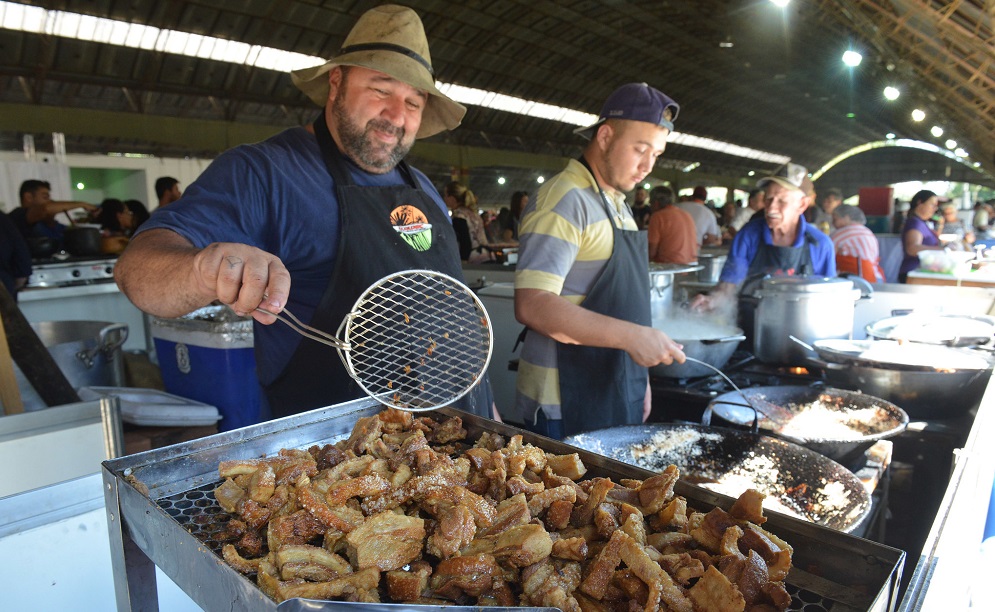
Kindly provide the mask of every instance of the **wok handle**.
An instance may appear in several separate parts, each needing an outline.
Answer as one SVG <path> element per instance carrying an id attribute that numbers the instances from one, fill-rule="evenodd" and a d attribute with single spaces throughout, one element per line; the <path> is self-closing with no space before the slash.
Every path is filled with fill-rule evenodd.
<path id="1" fill-rule="evenodd" d="M 808 356 L 807 361 L 812 365 L 821 369 L 838 371 L 847 369 L 844 364 L 829 362 L 818 357 L 812 356 Z"/>
<path id="2" fill-rule="evenodd" d="M 701 424 L 707 426 L 711 425 L 712 407 L 711 401 L 706 407 L 702 415 L 701 420 Z"/>
<path id="3" fill-rule="evenodd" d="M 711 424 L 712 410 L 713 403 L 721 403 L 734 406 L 741 406 L 749 408 L 753 411 L 754 417 L 750 429 L 751 433 L 755 434 L 759 434 L 759 416 L 760 412 L 752 405 L 747 400 L 742 403 L 730 401 L 723 401 L 721 402 L 711 402 L 707 405 L 705 410 L 702 415 L 701 424 L 707 426 Z M 742 390 L 738 392 L 742 395 Z M 745 394 L 743 399 L 746 400 Z"/>
<path id="4" fill-rule="evenodd" d="M 744 334 L 735 335 L 719 338 L 708 339 L 700 340 L 701 344 L 710 345 L 728 342 L 738 342 L 745 341 L 746 338 Z"/>

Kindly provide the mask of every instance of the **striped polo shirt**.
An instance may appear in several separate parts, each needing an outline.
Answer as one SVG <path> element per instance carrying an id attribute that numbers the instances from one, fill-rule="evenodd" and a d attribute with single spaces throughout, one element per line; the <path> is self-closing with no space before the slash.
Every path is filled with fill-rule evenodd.
<path id="1" fill-rule="evenodd" d="M 605 267 L 613 251 L 613 225 L 591 174 L 578 160 L 571 160 L 565 169 L 542 186 L 534 203 L 527 208 L 520 227 L 519 257 L 516 269 L 515 289 L 537 289 L 555 293 L 576 304 L 580 304 Z M 531 330 L 527 335 L 520 354 L 516 391 L 516 405 L 510 418 L 534 422 L 538 409 L 542 409 L 548 419 L 561 419 L 556 341 Z M 614 200 L 606 193 L 613 206 L 617 222 L 622 229 L 635 231 L 638 227 L 622 194 L 617 194 Z"/>

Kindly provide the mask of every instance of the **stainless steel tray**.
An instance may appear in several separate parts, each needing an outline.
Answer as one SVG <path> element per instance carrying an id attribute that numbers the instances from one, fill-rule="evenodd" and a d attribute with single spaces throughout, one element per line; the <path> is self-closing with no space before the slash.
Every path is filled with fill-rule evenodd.
<path id="1" fill-rule="evenodd" d="M 214 549 L 196 536 L 197 529 L 186 515 L 202 514 L 217 506 L 210 492 L 220 480 L 216 472 L 220 461 L 273 455 L 282 448 L 302 448 L 334 442 L 349 434 L 358 419 L 381 411 L 381 404 L 365 398 L 193 441 L 103 462 L 103 472 L 118 610 L 157 610 L 154 565 L 158 567 L 205 610 L 275 611 L 279 607 L 248 578 L 231 569 Z M 819 609 L 838 611 L 895 609 L 905 552 L 786 516 L 771 515 L 765 527 L 794 546 L 793 568 L 786 581 L 793 598 L 792 610 Z M 460 415 L 472 440 L 486 430 L 507 436 L 521 434 L 525 441 L 557 454 L 578 452 L 589 471 L 586 477 L 645 478 L 653 473 L 503 424 L 446 408 L 434 414 L 442 416 Z M 681 481 L 675 489 L 695 507 L 705 509 L 716 505 L 728 509 L 733 499 Z M 339 602 L 287 602 L 280 605 L 279 610 L 330 610 L 340 608 Z M 363 609 L 407 609 L 404 605 L 381 604 Z M 147 494 L 133 484 L 137 479 Z"/>

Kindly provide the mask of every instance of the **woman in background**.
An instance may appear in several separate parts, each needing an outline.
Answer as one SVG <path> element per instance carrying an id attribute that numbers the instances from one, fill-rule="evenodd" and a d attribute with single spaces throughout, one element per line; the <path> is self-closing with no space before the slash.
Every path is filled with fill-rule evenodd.
<path id="1" fill-rule="evenodd" d="M 513 194 L 511 201 L 510 214 L 502 227 L 501 234 L 501 240 L 504 242 L 517 242 L 519 238 L 518 232 L 520 221 L 526 206 L 528 205 L 529 199 L 528 193 L 524 191 L 518 191 Z"/>
<path id="2" fill-rule="evenodd" d="M 113 198 L 108 198 L 103 201 L 96 216 L 96 221 L 101 225 L 101 249 L 102 253 L 114 254 L 122 252 L 127 245 L 135 228 L 135 214 L 123 201 Z"/>
<path id="3" fill-rule="evenodd" d="M 943 250 L 938 237 L 927 221 L 937 212 L 938 198 L 934 192 L 927 190 L 923 190 L 916 193 L 911 200 L 907 219 L 902 232 L 902 242 L 904 254 L 904 258 L 900 266 L 898 278 L 900 283 L 906 283 L 909 272 L 919 267 L 918 253 L 924 250 Z"/>
<path id="4" fill-rule="evenodd" d="M 145 205 L 141 202 L 135 199 L 125 200 L 125 204 L 132 213 L 133 214 L 132 227 L 132 234 L 136 230 L 149 218 L 150 214 Z"/>
<path id="5" fill-rule="evenodd" d="M 481 255 L 481 247 L 489 244 L 483 222 L 477 210 L 477 200 L 472 191 L 457 181 L 452 181 L 446 185 L 443 191 L 443 198 L 454 220 L 461 219 L 465 221 L 469 235 L 469 253 L 461 253 L 461 258 L 465 260 L 474 259 L 487 259 Z M 454 227 L 457 231 L 457 237 L 460 238 L 460 231 L 454 222 Z"/>

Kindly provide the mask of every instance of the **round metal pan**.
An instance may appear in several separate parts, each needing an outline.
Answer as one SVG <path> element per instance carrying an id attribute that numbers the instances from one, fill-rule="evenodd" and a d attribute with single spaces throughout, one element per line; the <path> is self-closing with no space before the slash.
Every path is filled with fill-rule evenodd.
<path id="1" fill-rule="evenodd" d="M 698 333 L 687 334 L 689 326 L 703 324 L 692 321 L 676 320 L 657 327 L 663 331 L 675 342 L 682 345 L 684 354 L 721 369 L 728 361 L 745 337 L 742 329 L 729 325 L 706 326 L 698 329 Z M 714 375 L 714 370 L 689 360 L 683 363 L 659 364 L 650 368 L 650 372 L 655 375 L 670 378 L 691 378 Z"/>
<path id="2" fill-rule="evenodd" d="M 822 340 L 814 342 L 814 347 L 820 358 L 827 362 L 847 366 L 851 365 L 867 367 L 890 368 L 899 370 L 941 372 L 970 371 L 974 372 L 991 369 L 993 364 L 982 351 L 891 340 Z"/>
<path id="3" fill-rule="evenodd" d="M 777 387 L 757 387 L 726 393 L 710 401 L 701 421 L 708 425 L 713 414 L 734 425 L 750 427 L 755 423 L 766 432 L 792 440 L 845 465 L 853 465 L 875 441 L 892 437 L 904 431 L 909 421 L 908 414 L 897 406 L 883 399 L 857 392 L 829 387 L 781 386 Z M 751 405 L 761 414 L 756 415 Z M 826 409 L 814 411 L 818 406 Z"/>
<path id="4" fill-rule="evenodd" d="M 765 509 L 783 513 L 844 532 L 853 531 L 865 520 L 871 509 L 870 496 L 861 481 L 841 465 L 818 453 L 789 442 L 754 433 L 697 425 L 673 424 L 647 424 L 603 429 L 568 437 L 563 442 L 633 465 L 654 471 L 661 471 L 671 464 L 678 466 L 683 480 L 735 497 L 751 487 L 767 495 L 764 504 Z"/>
<path id="5" fill-rule="evenodd" d="M 928 314 L 912 313 L 912 314 L 889 317 L 872 322 L 864 328 L 870 338 L 922 343 L 926 344 L 952 346 L 969 346 L 991 344 L 995 335 L 995 317 L 982 315 L 940 314 Z"/>
<path id="6" fill-rule="evenodd" d="M 979 405 L 992 373 L 991 356 L 972 349 L 960 349 L 933 345 L 906 343 L 901 345 L 902 351 L 909 351 L 900 361 L 905 363 L 892 363 L 879 359 L 866 359 L 865 355 L 878 356 L 887 354 L 890 345 L 899 343 L 889 340 L 866 341 L 820 341 L 815 343 L 815 349 L 822 360 L 810 359 L 813 364 L 822 369 L 826 380 L 831 386 L 861 391 L 899 405 L 912 419 L 946 419 L 959 417 Z M 914 365 L 923 356 L 924 365 Z M 886 346 L 886 351 L 878 351 L 878 345 Z"/>

